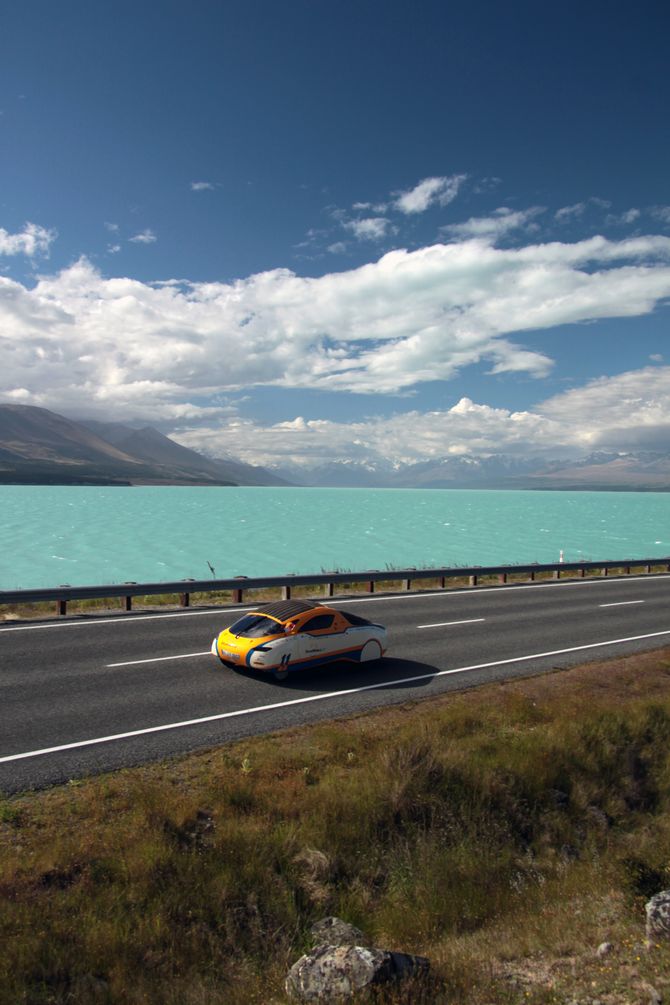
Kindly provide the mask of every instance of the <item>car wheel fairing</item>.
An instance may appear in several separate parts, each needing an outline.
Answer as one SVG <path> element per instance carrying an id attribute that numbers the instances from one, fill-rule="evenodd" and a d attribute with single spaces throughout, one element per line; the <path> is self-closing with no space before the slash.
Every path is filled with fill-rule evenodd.
<path id="1" fill-rule="evenodd" d="M 377 640 L 371 639 L 366 642 L 361 651 L 360 656 L 360 662 L 366 662 L 380 659 L 382 655 L 382 648 L 380 644 Z"/>

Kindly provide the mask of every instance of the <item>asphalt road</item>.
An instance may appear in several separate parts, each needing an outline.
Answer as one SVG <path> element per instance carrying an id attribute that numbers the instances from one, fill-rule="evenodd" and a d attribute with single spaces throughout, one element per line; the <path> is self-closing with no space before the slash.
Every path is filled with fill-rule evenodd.
<path id="1" fill-rule="evenodd" d="M 346 719 L 351 714 L 407 700 L 427 699 L 450 690 L 670 645 L 670 576 L 643 576 L 346 599 L 332 602 L 388 626 L 390 643 L 386 658 L 375 664 L 330 666 L 291 674 L 285 683 L 224 668 L 208 650 L 215 634 L 249 607 L 81 618 L 0 627 L 0 792 L 11 793 L 162 758 L 261 733 L 330 718 Z"/>

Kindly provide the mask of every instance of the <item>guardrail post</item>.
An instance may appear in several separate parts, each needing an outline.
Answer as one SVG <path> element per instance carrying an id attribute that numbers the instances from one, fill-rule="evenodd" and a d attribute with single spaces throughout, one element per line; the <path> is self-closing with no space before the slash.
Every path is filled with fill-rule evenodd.
<path id="1" fill-rule="evenodd" d="M 441 575 L 440 580 L 440 586 L 443 590 L 446 587 L 447 577 Z"/>
<path id="2" fill-rule="evenodd" d="M 603 567 L 602 570 L 602 575 L 605 577 L 609 576 L 608 575 L 608 571 L 609 571 L 607 567 Z"/>
<path id="3" fill-rule="evenodd" d="M 557 580 L 560 578 L 560 569 L 555 569 L 553 573 L 553 578 Z"/>
<path id="4" fill-rule="evenodd" d="M 334 584 L 331 582 L 325 584 L 324 593 L 325 591 L 325 596 L 330 597 L 334 597 Z"/>
<path id="5" fill-rule="evenodd" d="M 534 581 L 535 579 L 535 570 L 531 570 L 529 574 L 529 577 L 530 581 Z"/>
<path id="6" fill-rule="evenodd" d="M 291 599 L 291 586 L 287 584 L 282 589 L 282 596 L 285 601 Z"/>
<path id="7" fill-rule="evenodd" d="M 585 576 L 586 571 L 583 566 L 579 570 L 579 574 L 580 578 L 584 578 Z"/>
<path id="8" fill-rule="evenodd" d="M 404 589 L 407 591 L 411 591 L 411 579 L 408 578 L 403 581 L 404 585 Z"/>
<path id="9" fill-rule="evenodd" d="M 374 593 L 375 589 L 375 581 L 370 579 L 367 583 L 367 592 L 370 593 Z"/>
<path id="10" fill-rule="evenodd" d="M 503 584 L 507 583 L 507 574 L 505 573 L 500 573 L 498 577 L 498 581 Z"/>
<path id="11" fill-rule="evenodd" d="M 471 575 L 469 578 L 469 585 L 472 587 L 476 587 L 478 582 L 478 578 L 476 574 L 475 575 Z"/>
<path id="12" fill-rule="evenodd" d="M 652 573 L 651 572 L 651 566 L 652 565 L 648 564 L 645 567 L 645 572 L 648 574 Z"/>
<path id="13" fill-rule="evenodd" d="M 58 616 L 67 616 L 67 600 L 63 599 L 58 599 L 56 609 Z"/>
<path id="14" fill-rule="evenodd" d="M 179 602 L 180 606 L 185 608 L 190 607 L 190 593 L 181 593 L 179 596 Z"/>
<path id="15" fill-rule="evenodd" d="M 244 591 L 242 587 L 238 588 L 234 588 L 232 592 L 233 603 L 243 603 L 243 599 Z M 234 579 L 245 579 L 249 577 L 243 576 L 238 576 Z"/>
<path id="16" fill-rule="evenodd" d="M 124 599 L 126 604 L 124 604 L 126 613 L 132 610 L 132 595 L 126 595 Z M 135 581 L 128 581 L 123 585 L 137 585 Z"/>

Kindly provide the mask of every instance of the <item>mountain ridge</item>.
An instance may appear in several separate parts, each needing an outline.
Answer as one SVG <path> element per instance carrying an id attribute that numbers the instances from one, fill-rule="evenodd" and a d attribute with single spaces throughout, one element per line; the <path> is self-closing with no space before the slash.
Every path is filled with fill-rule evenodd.
<path id="1" fill-rule="evenodd" d="M 210 459 L 175 442 L 150 426 L 137 429 L 119 422 L 74 421 L 43 407 L 0 403 L 0 484 L 47 484 L 114 485 L 145 484 L 168 485 L 283 485 L 285 481 L 269 471 L 235 461 L 228 465 L 225 461 Z"/>

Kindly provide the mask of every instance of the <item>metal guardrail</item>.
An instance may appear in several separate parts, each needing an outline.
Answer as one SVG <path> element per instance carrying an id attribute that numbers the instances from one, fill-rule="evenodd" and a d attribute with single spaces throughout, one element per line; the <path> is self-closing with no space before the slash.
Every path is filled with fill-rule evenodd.
<path id="1" fill-rule="evenodd" d="M 144 583 L 128 582 L 120 584 L 85 586 L 62 585 L 58 587 L 30 590 L 0 591 L 0 606 L 6 605 L 55 602 L 58 615 L 66 615 L 68 601 L 105 598 L 125 598 L 125 610 L 131 611 L 133 597 L 178 594 L 180 606 L 189 607 L 192 593 L 231 592 L 233 603 L 242 603 L 245 591 L 281 587 L 285 600 L 290 598 L 292 588 L 300 586 L 324 586 L 325 596 L 334 597 L 336 585 L 366 583 L 368 592 L 373 593 L 378 582 L 401 582 L 405 591 L 411 590 L 413 582 L 438 579 L 443 589 L 449 580 L 466 578 L 470 586 L 475 587 L 481 579 L 495 577 L 501 583 L 507 582 L 509 576 L 525 575 L 532 582 L 538 574 L 551 573 L 556 580 L 570 572 L 584 578 L 589 570 L 598 570 L 606 577 L 611 570 L 622 569 L 626 575 L 633 569 L 642 569 L 650 575 L 652 568 L 662 568 L 664 572 L 670 572 L 670 557 L 592 562 L 564 562 L 552 564 L 536 563 L 504 566 L 389 570 L 371 570 L 356 572 L 331 572 L 263 577 L 239 577 L 217 580 L 203 580 L 185 579 L 172 582 Z"/>

